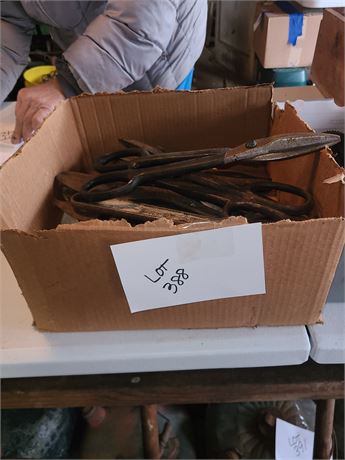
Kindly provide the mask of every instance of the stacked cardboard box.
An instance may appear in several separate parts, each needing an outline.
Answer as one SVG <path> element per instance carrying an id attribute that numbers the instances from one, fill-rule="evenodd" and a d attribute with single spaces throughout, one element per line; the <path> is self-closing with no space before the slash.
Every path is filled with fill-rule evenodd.
<path id="1" fill-rule="evenodd" d="M 292 6 L 303 15 L 302 35 L 297 37 L 295 45 L 288 43 L 290 24 L 290 16 L 278 4 L 287 2 L 265 2 L 260 8 L 257 14 L 257 19 L 255 24 L 254 41 L 254 46 L 256 54 L 262 66 L 269 69 L 276 68 L 310 67 L 312 63 L 323 11 L 318 9 L 305 9 L 295 4 Z"/>
<path id="2" fill-rule="evenodd" d="M 258 8 L 254 36 L 254 46 L 257 58 L 257 82 L 274 82 L 275 87 L 289 87 L 304 86 L 309 83 L 310 73 L 310 67 L 312 63 L 323 10 L 317 9 L 306 9 L 297 4 L 290 2 L 265 2 Z"/>

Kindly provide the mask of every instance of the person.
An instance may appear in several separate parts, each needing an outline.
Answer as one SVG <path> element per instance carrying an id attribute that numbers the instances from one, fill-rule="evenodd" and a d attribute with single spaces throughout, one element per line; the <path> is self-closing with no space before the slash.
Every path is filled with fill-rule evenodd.
<path id="1" fill-rule="evenodd" d="M 168 0 L 42 1 L 3 1 L 1 7 L 1 26 L 2 32 L 0 62 L 1 87 L 0 102 L 4 100 L 13 88 L 18 78 L 27 65 L 32 36 L 38 24 L 46 24 L 54 41 L 62 51 L 56 62 L 57 72 L 56 77 L 35 87 L 21 89 L 17 96 L 15 129 L 12 138 L 13 143 L 28 140 L 58 103 L 66 98 L 85 92 L 89 93 L 140 90 L 149 90 L 157 86 L 170 89 L 183 88 L 187 80 L 191 81 L 191 71 L 203 48 L 206 32 L 207 0 Z"/>

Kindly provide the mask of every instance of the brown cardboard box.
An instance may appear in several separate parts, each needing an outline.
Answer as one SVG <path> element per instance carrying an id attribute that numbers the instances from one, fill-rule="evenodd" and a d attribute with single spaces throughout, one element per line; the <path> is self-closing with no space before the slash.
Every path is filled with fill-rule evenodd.
<path id="1" fill-rule="evenodd" d="M 273 87 L 273 101 L 289 101 L 302 100 L 306 101 L 315 100 L 321 100 L 325 98 L 315 85 L 308 85 L 306 86 L 284 87 Z"/>
<path id="2" fill-rule="evenodd" d="M 307 127 L 289 105 L 284 112 L 275 108 L 272 122 L 272 87 L 261 86 L 189 92 L 162 91 L 143 93 L 83 96 L 66 101 L 46 120 L 43 126 L 18 154 L 5 163 L 0 172 L 2 248 L 13 270 L 38 327 L 49 331 L 81 331 L 121 329 L 188 328 L 210 328 L 267 325 L 315 324 L 319 319 L 344 242 L 343 196 L 344 186 L 338 179 L 329 184 L 325 180 L 343 173 L 325 150 L 318 154 L 272 164 L 268 170 L 273 180 L 284 181 L 309 189 L 315 194 L 315 213 L 321 217 L 305 221 L 286 221 L 262 225 L 267 294 L 203 302 L 131 314 L 121 284 L 110 250 L 110 244 L 139 240 L 191 231 L 163 220 L 132 227 L 124 221 L 89 221 L 56 227 L 62 216 L 52 204 L 52 187 L 55 175 L 64 170 L 91 167 L 94 157 L 119 148 L 118 138 L 125 137 L 163 146 L 168 150 L 189 149 L 213 146 L 235 146 L 251 138 L 260 138 L 272 133 L 307 131 Z M 240 217 L 224 220 L 220 226 L 242 225 L 246 220 Z M 193 230 L 215 228 L 216 224 L 205 224 Z"/>
<path id="3" fill-rule="evenodd" d="M 344 31 L 345 25 L 344 8 L 325 10 L 324 16 L 321 24 L 314 57 L 311 70 L 311 77 L 324 95 L 326 97 L 334 98 L 337 105 L 344 106 Z"/>
<path id="4" fill-rule="evenodd" d="M 323 10 L 306 10 L 296 4 L 294 6 L 304 13 L 302 35 L 297 38 L 297 42 L 295 46 L 288 44 L 289 22 L 289 15 L 280 9 L 278 3 L 266 2 L 260 9 L 258 19 L 255 24 L 254 41 L 254 48 L 261 64 L 265 68 L 309 67 L 312 63 Z"/>

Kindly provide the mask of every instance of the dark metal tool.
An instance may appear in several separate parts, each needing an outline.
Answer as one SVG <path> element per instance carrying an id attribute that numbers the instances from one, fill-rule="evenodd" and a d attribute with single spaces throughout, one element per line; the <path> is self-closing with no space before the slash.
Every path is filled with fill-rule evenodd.
<path id="1" fill-rule="evenodd" d="M 267 162 L 294 158 L 309 153 L 317 151 L 327 145 L 333 145 L 339 141 L 339 137 L 333 134 L 297 133 L 295 134 L 277 135 L 248 142 L 232 149 L 209 149 L 187 152 L 176 152 L 149 156 L 126 165 L 127 167 L 113 165 L 117 170 L 100 175 L 86 183 L 75 198 L 79 201 L 94 202 L 105 200 L 129 194 L 137 187 L 142 184 L 151 183 L 159 179 L 176 177 L 194 172 L 251 161 Z M 105 191 L 94 190 L 100 185 L 113 183 L 117 185 Z M 119 181 L 129 180 L 125 184 L 119 185 Z M 124 158 L 125 154 L 121 152 L 118 159 Z M 149 167 L 145 161 L 149 159 Z"/>
<path id="2" fill-rule="evenodd" d="M 216 176 L 212 178 L 195 175 L 183 176 L 183 179 L 164 179 L 157 181 L 158 185 L 196 199 L 219 206 L 223 212 L 223 216 L 237 215 L 241 214 L 253 220 L 251 214 L 255 213 L 256 217 L 260 215 L 260 220 L 273 221 L 306 215 L 310 212 L 313 206 L 313 199 L 310 193 L 292 185 L 269 181 L 257 181 L 247 182 L 243 184 L 237 184 L 230 181 L 218 183 Z M 281 203 L 269 195 L 279 191 L 288 193 L 303 198 L 302 203 L 293 205 Z"/>
<path id="3" fill-rule="evenodd" d="M 204 221 L 210 218 L 221 218 L 225 214 L 219 209 L 215 209 L 185 194 L 181 194 L 176 191 L 164 187 L 146 185 L 137 187 L 130 195 L 99 202 L 87 203 L 75 199 L 76 194 L 81 188 L 85 182 L 95 175 L 76 172 L 66 172 L 58 175 L 55 180 L 54 187 L 55 204 L 73 217 L 84 219 L 85 216 L 104 219 L 126 218 L 129 222 L 138 223 L 156 219 L 164 217 L 178 223 L 187 223 Z M 101 187 L 106 190 L 106 184 Z"/>
<path id="4" fill-rule="evenodd" d="M 273 182 L 261 175 L 255 164 L 292 158 L 312 152 L 338 141 L 338 136 L 331 134 L 298 133 L 271 137 L 250 141 L 235 148 L 218 148 L 168 153 L 137 141 L 121 140 L 127 149 L 100 157 L 95 163 L 97 173 L 87 174 L 71 172 L 61 174 L 56 178 L 55 187 L 56 204 L 66 212 L 69 208 L 74 216 L 108 219 L 124 218 L 133 223 L 165 217 L 177 223 L 219 219 L 231 215 L 241 215 L 246 217 L 249 222 L 262 221 L 276 221 L 289 218 L 305 218 L 313 207 L 313 199 L 310 193 L 292 185 Z M 284 192 L 300 197 L 299 204 L 280 203 L 277 199 L 277 192 Z M 245 162 L 250 171 L 245 173 L 236 171 L 236 168 L 219 168 L 227 165 L 231 166 Z"/>

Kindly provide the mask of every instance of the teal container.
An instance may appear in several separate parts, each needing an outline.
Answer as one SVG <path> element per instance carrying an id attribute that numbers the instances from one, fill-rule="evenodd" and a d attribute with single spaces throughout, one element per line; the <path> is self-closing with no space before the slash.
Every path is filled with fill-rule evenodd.
<path id="1" fill-rule="evenodd" d="M 280 68 L 266 69 L 259 65 L 257 69 L 257 79 L 258 83 L 273 83 L 275 88 L 276 87 L 305 86 L 309 84 L 309 75 L 310 69 L 309 67 L 287 68 Z"/>
<path id="2" fill-rule="evenodd" d="M 300 86 L 304 86 L 308 84 L 309 76 L 309 68 L 284 68 L 280 69 L 272 69 L 274 74 L 274 86 L 279 87 Z"/>

